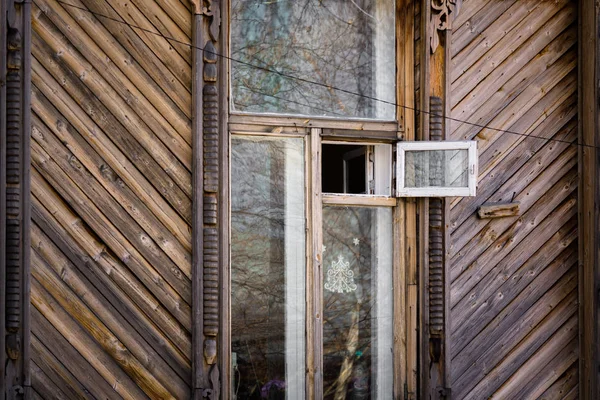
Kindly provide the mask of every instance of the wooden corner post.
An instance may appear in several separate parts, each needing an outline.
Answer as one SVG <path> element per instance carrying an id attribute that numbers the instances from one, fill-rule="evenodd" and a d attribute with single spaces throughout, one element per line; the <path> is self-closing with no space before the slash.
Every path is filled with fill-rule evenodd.
<path id="1" fill-rule="evenodd" d="M 0 0 L 1 21 L 0 28 L 0 193 L 0 393 L 3 399 L 30 398 L 29 353 L 29 247 L 30 213 L 29 158 L 31 72 L 30 51 L 31 36 L 30 19 L 31 5 L 30 1 Z"/>
<path id="2" fill-rule="evenodd" d="M 448 235 L 447 225 L 449 208 L 447 202 L 442 198 L 420 199 L 419 212 L 420 261 L 421 319 L 421 397 L 429 399 L 451 399 L 451 391 L 449 385 L 449 351 L 450 347 L 449 322 L 449 308 L 450 280 L 446 255 L 447 251 Z M 461 0 L 425 0 L 422 4 L 421 34 L 422 39 L 421 54 L 421 66 L 420 131 L 417 137 L 422 140 L 445 140 L 451 127 L 446 118 L 450 116 L 449 92 L 450 48 L 452 21 L 459 12 Z"/>
<path id="3" fill-rule="evenodd" d="M 600 145 L 600 116 L 599 100 L 600 92 L 600 6 L 597 0 L 580 0 L 579 19 L 579 101 L 579 182 L 579 304 L 580 338 L 579 391 L 581 399 L 600 399 L 600 331 L 599 327 L 600 287 L 600 153 L 597 149 Z"/>
<path id="4" fill-rule="evenodd" d="M 192 83 L 193 111 L 192 133 L 193 137 L 193 239 L 192 283 L 192 319 L 193 399 L 207 398 L 215 400 L 220 398 L 222 361 L 219 356 L 219 345 L 222 308 L 220 300 L 222 273 L 224 264 L 222 236 L 223 191 L 222 172 L 222 149 L 226 132 L 222 117 L 225 112 L 221 106 L 223 94 L 221 88 L 222 77 L 219 68 L 222 63 L 221 7 L 220 0 L 190 0 L 193 14 L 192 41 L 192 65 L 193 79 Z"/>

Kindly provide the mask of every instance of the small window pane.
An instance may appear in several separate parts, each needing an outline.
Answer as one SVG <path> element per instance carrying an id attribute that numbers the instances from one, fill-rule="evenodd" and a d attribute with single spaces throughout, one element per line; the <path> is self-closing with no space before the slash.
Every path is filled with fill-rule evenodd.
<path id="1" fill-rule="evenodd" d="M 393 364 L 392 349 L 393 345 L 392 234 L 392 208 L 376 207 L 351 207 L 325 206 L 323 210 L 323 325 L 323 393 L 325 399 L 391 399 L 393 387 Z"/>
<path id="2" fill-rule="evenodd" d="M 394 22 L 395 8 L 393 0 L 232 0 L 231 19 L 231 56 L 233 107 L 235 111 L 259 113 L 277 113 L 337 117 L 372 118 L 391 120 L 395 119 L 395 26 Z"/>
<path id="3" fill-rule="evenodd" d="M 469 175 L 469 158 L 467 149 L 457 149 L 453 150 L 406 151 L 405 158 L 405 187 L 417 188 L 424 187 L 467 187 Z"/>
<path id="4" fill-rule="evenodd" d="M 272 398 L 303 399 L 305 391 L 305 221 L 304 176 L 304 155 L 303 140 L 298 138 L 233 137 L 231 148 L 231 312 L 233 391 L 237 399 L 255 399 Z"/>

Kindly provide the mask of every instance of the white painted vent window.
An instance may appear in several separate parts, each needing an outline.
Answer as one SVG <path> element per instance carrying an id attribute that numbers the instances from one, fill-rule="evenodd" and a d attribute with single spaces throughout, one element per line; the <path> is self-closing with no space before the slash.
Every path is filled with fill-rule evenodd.
<path id="1" fill-rule="evenodd" d="M 420 142 L 398 142 L 397 147 L 397 183 L 396 192 L 398 197 L 439 197 L 462 196 L 475 196 L 476 192 L 478 163 L 477 162 L 477 141 L 459 141 L 453 142 L 449 141 L 431 142 L 422 141 Z"/>

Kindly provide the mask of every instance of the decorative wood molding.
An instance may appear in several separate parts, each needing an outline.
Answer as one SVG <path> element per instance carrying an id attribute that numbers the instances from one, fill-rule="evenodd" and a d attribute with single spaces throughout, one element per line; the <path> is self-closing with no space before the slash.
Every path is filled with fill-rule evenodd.
<path id="1" fill-rule="evenodd" d="M 444 332 L 444 267 L 443 262 L 444 258 L 443 233 L 443 202 L 441 198 L 431 198 L 429 201 L 429 329 L 430 337 L 440 341 Z M 441 141 L 443 137 L 443 108 L 442 99 L 438 97 L 430 97 L 430 139 L 433 141 Z M 434 351 L 432 355 L 439 360 L 440 355 Z M 441 160 L 439 160 L 440 165 L 436 166 L 437 170 L 442 169 Z"/>
<path id="2" fill-rule="evenodd" d="M 431 0 L 431 15 L 430 24 L 428 28 L 429 33 L 431 53 L 435 53 L 440 43 L 440 38 L 441 32 L 452 29 L 452 20 L 459 14 L 462 3 L 462 0 Z"/>
<path id="3" fill-rule="evenodd" d="M 221 314 L 220 289 L 220 277 L 223 264 L 221 257 L 220 226 L 219 210 L 221 201 L 219 191 L 221 186 L 220 177 L 220 125 L 219 60 L 217 50 L 220 31 L 220 2 L 212 0 L 190 0 L 194 17 L 193 48 L 194 46 L 193 75 L 194 86 L 192 92 L 193 101 L 194 175 L 194 210 L 196 214 L 193 220 L 193 249 L 194 254 L 192 287 L 193 297 L 193 370 L 194 398 L 218 399 L 220 395 L 220 378 L 218 340 Z"/>
<path id="4" fill-rule="evenodd" d="M 21 398 L 27 392 L 30 385 L 28 368 L 29 348 L 29 221 L 30 214 L 29 175 L 30 92 L 30 3 L 10 0 L 1 0 L 0 10 L 3 20 L 0 37 L 0 184 L 0 303 L 0 346 L 2 354 L 0 358 L 0 366 L 1 393 L 8 398 Z"/>

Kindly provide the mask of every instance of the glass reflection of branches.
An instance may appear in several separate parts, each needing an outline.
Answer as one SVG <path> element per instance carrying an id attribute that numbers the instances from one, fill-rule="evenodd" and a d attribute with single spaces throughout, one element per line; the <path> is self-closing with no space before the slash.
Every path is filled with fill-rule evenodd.
<path id="1" fill-rule="evenodd" d="M 394 107 L 368 98 L 379 98 L 393 103 L 395 99 L 394 75 L 395 71 L 394 1 L 376 0 L 232 0 L 231 58 L 283 73 L 279 74 L 247 66 L 241 63 L 232 62 L 232 88 L 235 111 L 367 118 L 394 119 Z M 320 83 L 319 85 L 288 77 L 290 76 Z M 343 89 L 357 95 L 334 89 Z"/>
<path id="2" fill-rule="evenodd" d="M 392 292 L 385 287 L 391 280 L 391 209 L 360 207 L 340 207 L 328 206 L 323 208 L 323 242 L 327 249 L 324 255 L 324 274 L 334 265 L 339 257 L 348 260 L 353 273 L 356 291 L 341 293 L 324 290 L 323 319 L 324 399 L 359 399 L 382 398 L 389 394 L 387 385 L 391 380 L 391 351 L 381 351 L 391 345 L 391 323 L 392 319 L 391 300 Z M 389 364 L 389 369 L 382 367 Z"/>
<path id="3" fill-rule="evenodd" d="M 259 137 L 232 137 L 231 207 L 232 243 L 231 255 L 232 303 L 232 349 L 237 361 L 236 380 L 237 396 L 244 399 L 275 398 L 290 390 L 303 395 L 304 363 L 304 273 L 305 269 L 304 202 L 303 185 L 303 139 L 278 139 Z"/>

